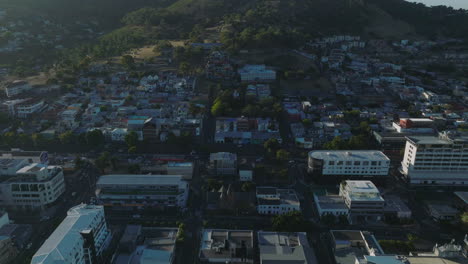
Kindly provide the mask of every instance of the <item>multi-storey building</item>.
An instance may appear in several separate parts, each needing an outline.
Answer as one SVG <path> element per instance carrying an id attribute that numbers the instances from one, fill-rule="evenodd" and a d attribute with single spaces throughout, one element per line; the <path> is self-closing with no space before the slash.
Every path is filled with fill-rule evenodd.
<path id="1" fill-rule="evenodd" d="M 203 229 L 202 234 L 199 256 L 200 260 L 210 263 L 253 263 L 254 254 L 253 245 L 253 231 L 249 230 L 236 230 L 214 229 Z"/>
<path id="2" fill-rule="evenodd" d="M 185 181 L 181 175 L 102 175 L 99 179 L 97 183 L 96 195 L 98 202 L 106 207 L 106 211 L 119 210 L 124 210 L 129 211 L 147 208 L 154 209 L 161 209 L 169 207 L 176 207 L 183 208 L 186 206 L 189 190 L 189 184 Z"/>
<path id="3" fill-rule="evenodd" d="M 30 99 L 25 101 L 24 101 L 16 105 L 16 116 L 20 118 L 26 118 L 42 109 L 45 105 L 45 104 L 44 100 L 40 99 Z"/>
<path id="4" fill-rule="evenodd" d="M 274 187 L 257 187 L 256 191 L 257 203 L 257 210 L 259 214 L 275 215 L 284 214 L 293 211 L 301 211 L 300 203 L 295 191 L 291 189 L 278 189 Z"/>
<path id="5" fill-rule="evenodd" d="M 32 88 L 30 84 L 28 82 L 20 80 L 17 80 L 10 83 L 5 86 L 5 92 L 7 97 L 13 97 L 18 95 Z"/>
<path id="6" fill-rule="evenodd" d="M 220 152 L 218 153 L 211 153 L 210 156 L 210 168 L 213 174 L 216 175 L 236 175 L 237 173 L 238 166 L 237 161 L 237 154 L 233 153 L 224 152 Z"/>
<path id="7" fill-rule="evenodd" d="M 35 254 L 32 259 L 31 264 L 54 264 L 58 263 L 67 264 L 92 264 L 103 263 L 102 254 L 110 242 L 111 235 L 106 222 L 104 212 L 104 208 L 101 206 L 81 204 L 71 208 L 67 213 L 67 216 L 43 244 Z"/>
<path id="8" fill-rule="evenodd" d="M 341 183 L 340 188 L 339 195 L 343 197 L 347 206 L 349 209 L 350 214 L 348 218 L 350 222 L 365 220 L 380 220 L 383 214 L 385 202 L 376 186 L 370 181 L 352 181 L 348 180 Z"/>
<path id="9" fill-rule="evenodd" d="M 49 205 L 57 201 L 60 196 L 65 192 L 65 184 L 63 170 L 61 167 L 48 165 L 40 163 L 33 163 L 27 165 L 16 171 L 13 175 L 3 176 L 3 180 L 0 184 L 0 191 L 2 194 L 2 199 L 0 200 L 0 204 L 10 209 L 15 210 L 28 209 L 32 210 L 43 209 Z M 18 159 L 15 162 L 11 163 L 13 167 L 17 165 Z M 4 169 L 6 172 L 8 169 Z"/>
<path id="10" fill-rule="evenodd" d="M 319 150 L 309 152 L 308 165 L 308 170 L 315 179 L 326 182 L 338 182 L 345 179 L 371 179 L 374 181 L 385 181 L 389 172 L 390 160 L 386 155 L 379 151 L 367 150 L 345 151 L 340 151 Z"/>
<path id="11" fill-rule="evenodd" d="M 284 233 L 270 232 L 258 231 L 258 244 L 260 255 L 260 264 L 285 264 L 289 263 L 306 264 L 314 264 L 318 263 L 313 249 L 309 244 L 306 233 L 302 232 Z"/>
<path id="12" fill-rule="evenodd" d="M 410 184 L 421 185 L 463 185 L 468 184 L 468 135 L 453 134 L 445 132 L 435 136 L 411 136 L 407 138 L 404 157 L 401 163 L 401 171 Z"/>

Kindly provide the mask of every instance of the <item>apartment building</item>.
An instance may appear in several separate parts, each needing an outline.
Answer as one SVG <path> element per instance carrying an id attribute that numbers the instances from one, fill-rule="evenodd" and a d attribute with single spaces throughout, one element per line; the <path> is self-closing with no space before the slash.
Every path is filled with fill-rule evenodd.
<path id="1" fill-rule="evenodd" d="M 13 97 L 18 95 L 22 93 L 31 89 L 32 88 L 30 84 L 28 82 L 20 80 L 17 80 L 10 83 L 5 86 L 5 93 L 7 97 Z"/>
<path id="2" fill-rule="evenodd" d="M 328 182 L 339 182 L 345 179 L 353 179 L 357 180 L 372 179 L 373 181 L 382 182 L 386 180 L 386 176 L 388 176 L 390 165 L 390 159 L 380 151 L 368 150 L 363 150 L 343 151 L 339 150 L 335 151 L 325 150 L 319 150 L 309 152 L 308 165 L 308 171 L 317 181 Z"/>
<path id="3" fill-rule="evenodd" d="M 209 263 L 253 263 L 254 254 L 253 245 L 253 231 L 249 230 L 237 230 L 215 229 L 203 229 L 202 234 L 199 256 L 200 260 Z"/>
<path id="4" fill-rule="evenodd" d="M 187 202 L 189 190 L 189 184 L 185 181 L 181 175 L 103 175 L 98 180 L 96 190 L 96 197 L 98 202 L 106 207 L 106 211 L 119 210 L 124 210 L 129 211 L 143 209 L 161 209 L 171 207 L 185 208 Z"/>
<path id="5" fill-rule="evenodd" d="M 40 99 L 31 99 L 24 101 L 16 105 L 16 116 L 20 118 L 26 118 L 35 113 L 41 110 L 45 105 L 45 104 L 44 100 Z"/>
<path id="6" fill-rule="evenodd" d="M 468 184 L 468 135 L 444 132 L 436 136 L 411 136 L 407 137 L 404 157 L 401 163 L 401 171 L 411 185 L 440 185 L 444 186 L 455 185 L 463 185 Z"/>
<path id="7" fill-rule="evenodd" d="M 309 245 L 306 233 L 300 232 L 286 233 L 270 232 L 258 231 L 258 244 L 260 255 L 260 264 L 314 264 L 318 263 L 313 248 Z"/>
<path id="8" fill-rule="evenodd" d="M 273 187 L 256 187 L 257 209 L 258 214 L 272 215 L 278 215 L 287 213 L 293 211 L 301 211 L 300 202 L 297 196 L 295 191 L 292 189 L 280 189 Z"/>
<path id="9" fill-rule="evenodd" d="M 0 201 L 0 205 L 4 206 L 12 210 L 40 210 L 44 209 L 49 205 L 57 201 L 61 195 L 65 192 L 65 184 L 63 170 L 60 166 L 52 166 L 40 163 L 36 163 L 28 164 L 15 172 L 14 174 L 10 174 L 14 170 L 19 166 L 27 163 L 22 160 L 9 160 L 1 159 L 0 163 L 5 164 L 9 163 L 10 169 L 4 167 L 2 171 L 10 175 L 2 177 L 2 182 L 0 182 L 0 191 L 3 195 Z"/>
<path id="10" fill-rule="evenodd" d="M 43 244 L 34 255 L 30 264 L 54 264 L 58 263 L 67 264 L 95 264 L 104 262 L 101 258 L 103 252 L 109 244 L 111 237 L 105 218 L 103 206 L 81 204 L 71 208 L 67 213 L 67 216 Z"/>
<path id="11" fill-rule="evenodd" d="M 370 181 L 354 181 L 348 180 L 341 183 L 340 186 L 339 195 L 343 197 L 350 213 L 348 219 L 351 222 L 370 220 L 380 220 L 383 214 L 385 203 L 385 201 L 376 186 Z"/>

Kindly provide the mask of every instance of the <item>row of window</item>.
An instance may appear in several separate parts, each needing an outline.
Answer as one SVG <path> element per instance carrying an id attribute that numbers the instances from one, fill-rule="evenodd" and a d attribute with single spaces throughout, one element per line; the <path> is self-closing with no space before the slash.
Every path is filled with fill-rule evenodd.
<path id="1" fill-rule="evenodd" d="M 330 161 L 329 160 L 328 165 L 334 166 L 335 164 L 339 166 L 345 164 L 345 165 L 364 166 L 370 166 L 368 165 L 377 166 L 377 165 L 381 166 L 382 164 L 387 165 L 389 164 L 389 161 L 381 162 L 383 161 L 353 161 Z"/>

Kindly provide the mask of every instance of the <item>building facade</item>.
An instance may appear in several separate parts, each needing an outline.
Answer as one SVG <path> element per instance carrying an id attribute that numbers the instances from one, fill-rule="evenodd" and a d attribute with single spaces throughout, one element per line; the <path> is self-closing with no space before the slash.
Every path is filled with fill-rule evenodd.
<path id="1" fill-rule="evenodd" d="M 280 189 L 273 187 L 257 187 L 256 191 L 257 203 L 257 211 L 259 214 L 270 215 L 278 215 L 287 213 L 293 211 L 301 211 L 300 203 L 295 191 L 292 189 Z"/>
<path id="2" fill-rule="evenodd" d="M 102 263 L 103 259 L 101 259 L 102 254 L 109 244 L 111 237 L 104 214 L 104 208 L 101 206 L 81 204 L 71 208 L 67 213 L 67 216 L 43 244 L 35 254 L 32 259 L 31 264 L 54 264 L 58 263 L 69 264 L 93 264 Z"/>
<path id="3" fill-rule="evenodd" d="M 102 175 L 97 182 L 96 193 L 97 201 L 106 207 L 106 210 L 122 210 L 129 211 L 145 209 L 184 208 L 187 202 L 189 190 L 189 184 L 185 181 L 181 175 Z"/>
<path id="4" fill-rule="evenodd" d="M 6 177 L 4 181 L 0 183 L 0 190 L 3 195 L 3 198 L 0 202 L 0 204 L 12 210 L 40 210 L 44 209 L 49 205 L 55 203 L 65 191 L 65 184 L 63 170 L 60 166 L 51 166 L 39 163 L 32 163 L 20 169 L 13 175 Z"/>
<path id="5" fill-rule="evenodd" d="M 376 186 L 370 181 L 348 181 L 341 182 L 340 187 L 339 195 L 342 196 L 349 210 L 349 216 L 348 220 L 352 222 L 364 220 L 380 220 L 383 214 L 385 202 Z"/>
<path id="6" fill-rule="evenodd" d="M 415 185 L 442 185 L 446 186 L 453 185 L 463 185 L 468 184 L 468 136 L 459 134 L 441 133 L 437 136 L 412 136 L 407 138 L 404 157 L 401 163 L 401 172 L 407 179 L 408 183 Z"/>
<path id="7" fill-rule="evenodd" d="M 345 179 L 353 179 L 358 180 L 371 179 L 374 181 L 385 181 L 389 173 L 390 164 L 390 160 L 386 155 L 379 151 L 367 150 L 345 151 L 337 151 L 319 150 L 309 152 L 308 165 L 308 171 L 316 181 L 331 182 L 339 182 Z"/>

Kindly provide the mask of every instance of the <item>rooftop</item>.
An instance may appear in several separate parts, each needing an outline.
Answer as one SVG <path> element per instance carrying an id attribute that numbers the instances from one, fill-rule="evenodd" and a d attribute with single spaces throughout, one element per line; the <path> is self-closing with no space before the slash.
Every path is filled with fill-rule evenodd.
<path id="1" fill-rule="evenodd" d="M 97 184 L 97 186 L 108 185 L 179 185 L 183 180 L 181 175 L 140 175 L 118 174 L 112 175 L 104 175 L 99 177 Z"/>
<path id="2" fill-rule="evenodd" d="M 364 161 L 369 160 L 376 161 L 374 160 L 388 161 L 390 160 L 385 154 L 380 151 L 368 150 L 339 150 L 335 151 L 327 150 L 319 150 L 315 151 L 311 151 L 308 156 L 315 159 L 327 160 L 354 161 Z"/>
<path id="3" fill-rule="evenodd" d="M 351 193 L 352 192 L 361 193 L 365 192 L 370 193 L 380 193 L 377 187 L 370 181 L 354 181 L 348 180 L 346 181 L 345 181 Z"/>
<path id="4" fill-rule="evenodd" d="M 237 230 L 215 229 L 205 229 L 202 234 L 202 238 L 200 252 L 200 259 L 228 259 L 245 257 L 248 259 L 252 259 L 252 255 L 248 253 L 253 249 L 253 231 L 249 230 Z M 245 248 L 245 253 L 244 250 L 241 248 Z"/>
<path id="5" fill-rule="evenodd" d="M 348 210 L 348 208 L 345 202 L 341 196 L 335 195 L 330 195 L 318 196 L 314 194 L 314 198 L 316 202 L 320 207 L 320 208 L 325 209 Z"/>
<path id="6" fill-rule="evenodd" d="M 314 251 L 308 244 L 306 233 L 284 233 L 268 232 L 258 231 L 258 242 L 259 246 L 261 263 L 264 264 L 313 264 L 317 263 Z"/>
<path id="7" fill-rule="evenodd" d="M 94 220 L 95 222 L 95 216 L 100 213 L 103 214 L 103 207 L 91 205 L 82 204 L 71 208 L 67 213 L 67 216 L 43 244 L 38 251 L 37 251 L 32 259 L 31 264 L 48 262 L 46 263 L 51 263 L 54 261 L 60 262 L 65 260 L 64 256 L 68 255 L 82 238 L 80 232 L 89 228 Z M 47 261 L 49 259 L 53 260 L 51 262 Z"/>

